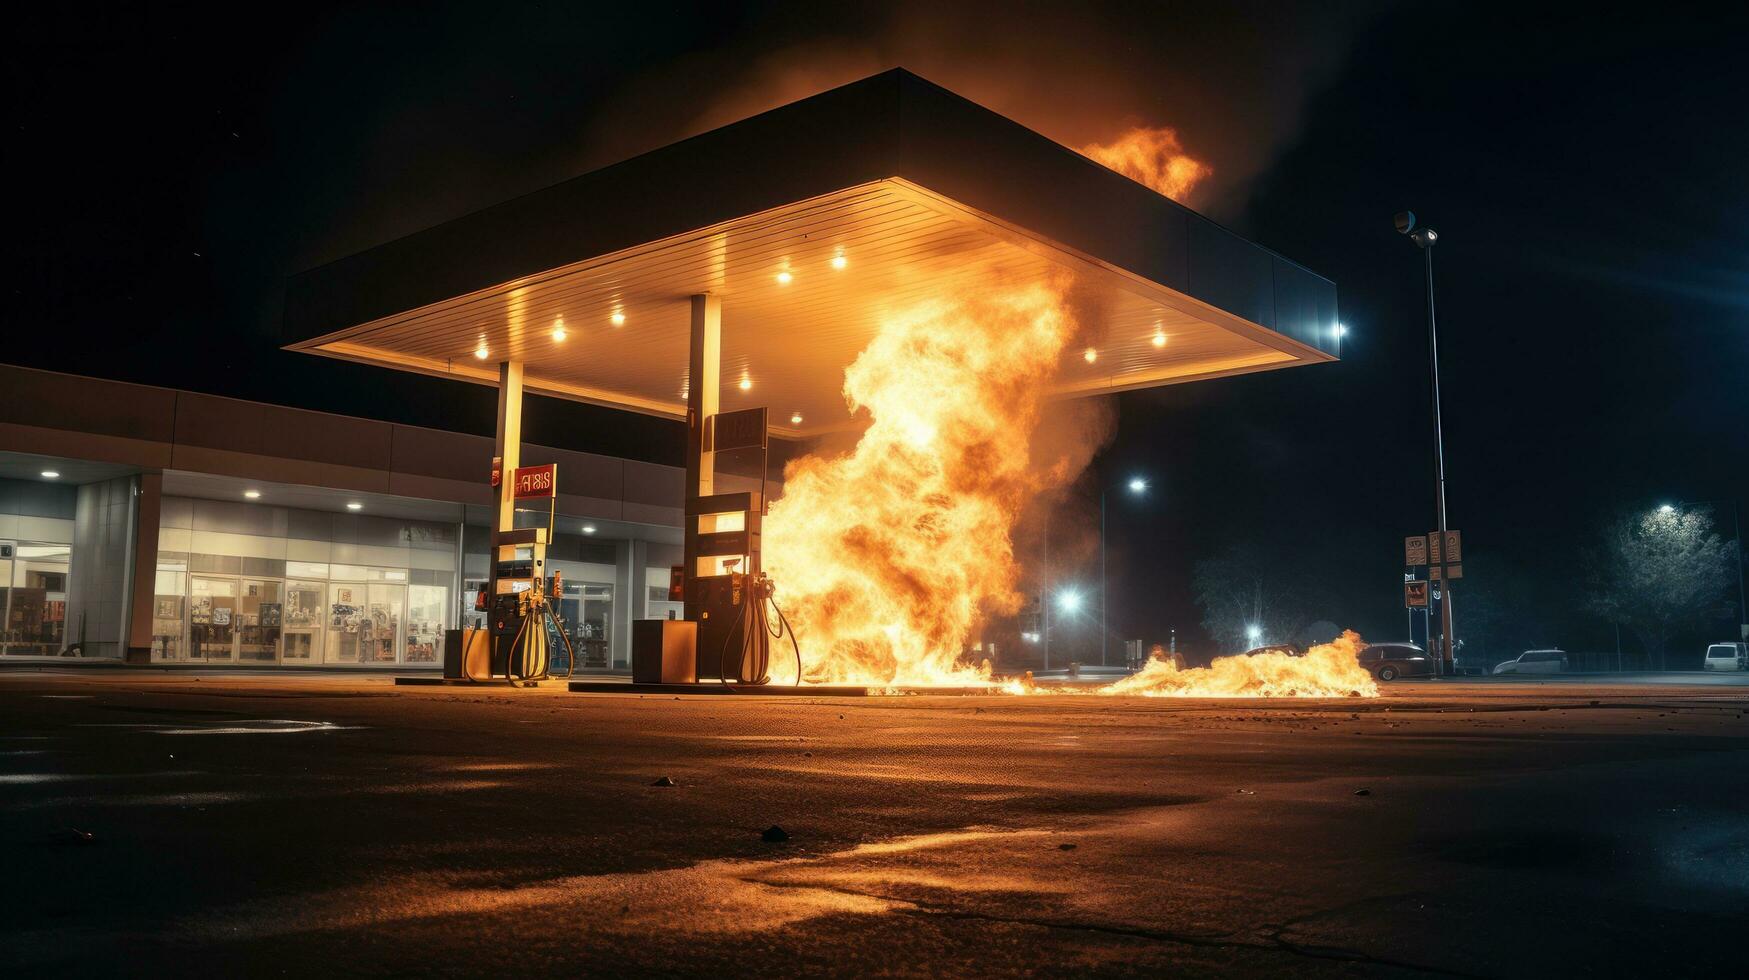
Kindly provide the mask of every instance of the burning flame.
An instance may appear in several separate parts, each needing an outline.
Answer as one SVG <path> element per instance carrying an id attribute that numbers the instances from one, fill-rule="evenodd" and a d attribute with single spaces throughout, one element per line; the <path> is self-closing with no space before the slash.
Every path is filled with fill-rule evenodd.
<path id="1" fill-rule="evenodd" d="M 984 683 L 989 666 L 961 663 L 961 653 L 981 616 L 1018 609 L 1017 574 L 1010 531 L 1030 497 L 1069 474 L 1034 468 L 1029 451 L 1041 408 L 1073 326 L 1057 291 L 1039 285 L 1003 294 L 937 300 L 889 317 L 867 349 L 846 370 L 844 392 L 853 410 L 867 409 L 872 422 L 855 447 L 842 455 L 796 459 L 786 470 L 783 496 L 773 504 L 764 525 L 764 565 L 781 589 L 779 598 L 803 646 L 806 682 L 883 686 Z"/>
<path id="2" fill-rule="evenodd" d="M 1099 694 L 1169 697 L 1377 697 L 1379 693 L 1373 676 L 1359 664 L 1358 654 L 1366 645 L 1356 633 L 1347 630 L 1333 642 L 1312 646 L 1303 657 L 1276 652 L 1216 658 L 1208 668 L 1181 669 L 1168 659 L 1152 659 L 1138 673 L 1098 689 Z"/>
<path id="3" fill-rule="evenodd" d="M 1021 603 L 1011 533 L 1024 507 L 1036 494 L 1074 477 L 1071 464 L 1034 465 L 1034 442 L 1044 401 L 1076 328 L 1059 291 L 1042 284 L 1010 292 L 938 299 L 890 316 L 845 373 L 844 393 L 853 411 L 867 410 L 871 423 L 852 449 L 834 456 L 804 456 L 787 466 L 783 496 L 773 503 L 763 525 L 764 566 L 779 586 L 779 599 L 803 649 L 803 681 L 879 688 L 986 685 L 1011 693 L 1041 692 L 1027 679 L 995 687 L 988 663 L 969 663 L 962 654 L 982 617 L 1014 613 Z M 1352 631 L 1299 657 L 1275 653 L 1217 659 L 1209 668 L 1179 669 L 1170 660 L 1154 659 L 1139 673 L 1088 693 L 1184 697 L 1377 696 L 1375 681 L 1356 659 L 1363 642 Z M 773 682 L 796 680 L 787 657 L 773 657 Z"/>
<path id="4" fill-rule="evenodd" d="M 1174 200 L 1183 202 L 1199 182 L 1213 173 L 1212 168 L 1185 153 L 1175 130 L 1168 127 L 1138 127 L 1130 128 L 1111 143 L 1082 146 L 1079 152 L 1099 163 Z"/>

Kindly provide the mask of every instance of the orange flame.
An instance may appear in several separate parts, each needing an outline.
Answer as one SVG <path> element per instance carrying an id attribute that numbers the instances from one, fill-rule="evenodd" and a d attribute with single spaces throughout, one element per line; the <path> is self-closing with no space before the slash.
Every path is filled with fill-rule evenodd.
<path id="1" fill-rule="evenodd" d="M 1181 669 L 1168 659 L 1152 659 L 1140 672 L 1096 690 L 1098 694 L 1189 697 L 1379 697 L 1375 678 L 1359 663 L 1358 654 L 1366 645 L 1356 633 L 1347 631 L 1330 643 L 1312 646 L 1303 657 L 1277 652 L 1216 658 L 1208 668 Z"/>
<path id="2" fill-rule="evenodd" d="M 968 663 L 962 654 L 981 619 L 1019 609 L 1012 529 L 1032 497 L 1073 477 L 1074 463 L 1034 466 L 1034 439 L 1051 382 L 1076 328 L 1059 292 L 1042 284 L 1006 293 L 944 298 L 892 315 L 846 371 L 843 391 L 853 411 L 867 410 L 871 423 L 853 448 L 835 456 L 803 456 L 786 468 L 784 491 L 763 522 L 764 563 L 803 650 L 803 682 L 885 687 L 991 685 L 989 663 Z M 1300 657 L 1272 654 L 1217 659 L 1209 668 L 1181 670 L 1168 660 L 1154 659 L 1139 673 L 1089 693 L 1185 697 L 1377 696 L 1376 684 L 1356 658 L 1363 641 L 1351 632 Z M 1028 678 L 991 688 L 1017 694 L 1046 693 Z M 793 667 L 781 656 L 773 662 L 774 683 L 794 681 Z"/>
<path id="3" fill-rule="evenodd" d="M 1030 463 L 1031 440 L 1057 364 L 1074 329 L 1057 292 L 1041 284 L 1005 294 L 952 298 L 926 303 L 888 318 L 872 342 L 846 370 L 844 392 L 853 410 L 867 409 L 872 422 L 855 447 L 843 455 L 796 459 L 786 470 L 783 496 L 773 504 L 764 525 L 764 562 L 804 650 L 806 681 L 881 686 L 983 683 L 989 666 L 961 663 L 961 653 L 981 617 L 1019 608 L 1011 530 L 1032 495 L 1070 474 L 1037 471 Z"/>
<path id="4" fill-rule="evenodd" d="M 1085 145 L 1079 152 L 1101 164 L 1176 201 L 1183 202 L 1199 182 L 1213 173 L 1212 168 L 1185 153 L 1176 131 L 1168 127 L 1138 127 L 1130 128 L 1111 143 Z"/>

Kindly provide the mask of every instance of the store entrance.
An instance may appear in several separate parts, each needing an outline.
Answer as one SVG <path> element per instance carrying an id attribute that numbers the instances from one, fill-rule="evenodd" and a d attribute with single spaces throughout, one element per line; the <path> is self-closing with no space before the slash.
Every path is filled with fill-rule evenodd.
<path id="1" fill-rule="evenodd" d="M 251 579 L 241 579 L 237 618 L 237 655 L 240 663 L 278 663 L 283 619 L 282 582 L 275 580 Z"/>
<path id="2" fill-rule="evenodd" d="M 188 660 L 192 662 L 253 664 L 274 664 L 280 661 L 284 613 L 284 582 L 276 579 L 222 577 L 196 574 L 190 576 L 189 639 Z"/>
<path id="3" fill-rule="evenodd" d="M 238 585 L 235 579 L 193 575 L 190 579 L 191 602 L 190 607 L 190 638 L 189 661 L 219 663 L 235 662 L 235 650 Z"/>
<path id="4" fill-rule="evenodd" d="M 605 671 L 626 665 L 623 661 L 616 663 L 611 660 L 611 630 L 613 603 L 613 585 L 566 581 L 556 611 L 565 624 L 565 629 L 577 657 L 576 669 L 580 671 Z M 555 635 L 551 642 L 559 643 Z"/>

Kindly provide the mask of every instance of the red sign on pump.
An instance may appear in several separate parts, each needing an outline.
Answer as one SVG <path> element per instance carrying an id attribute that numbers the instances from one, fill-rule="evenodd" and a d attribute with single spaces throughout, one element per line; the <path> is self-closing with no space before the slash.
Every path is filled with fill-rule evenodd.
<path id="1" fill-rule="evenodd" d="M 516 499 L 553 497 L 556 493 L 556 464 L 547 464 L 542 466 L 526 467 L 517 468 L 514 472 L 514 495 Z"/>

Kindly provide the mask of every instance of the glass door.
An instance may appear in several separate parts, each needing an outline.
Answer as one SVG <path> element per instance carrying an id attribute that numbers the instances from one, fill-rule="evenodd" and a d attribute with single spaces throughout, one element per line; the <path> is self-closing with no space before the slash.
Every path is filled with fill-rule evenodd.
<path id="1" fill-rule="evenodd" d="M 583 665 L 608 667 L 610 663 L 613 586 L 604 584 L 588 583 L 583 586 L 578 630 L 583 640 L 578 653 Z M 615 667 L 626 667 L 624 660 L 611 665 Z"/>
<path id="2" fill-rule="evenodd" d="M 237 629 L 239 661 L 251 663 L 274 663 L 278 661 L 283 618 L 282 583 L 277 580 L 246 579 L 241 580 L 241 593 L 239 597 Z"/>
<path id="3" fill-rule="evenodd" d="M 316 582 L 287 581 L 282 616 L 283 664 L 313 665 L 321 663 L 322 640 L 324 635 L 323 608 L 324 585 Z"/>
<path id="4" fill-rule="evenodd" d="M 402 619 L 407 587 L 403 585 L 374 582 L 368 584 L 366 616 L 361 626 L 360 648 L 364 663 L 391 664 L 398 662 L 401 643 Z"/>
<path id="5" fill-rule="evenodd" d="M 409 601 L 407 612 L 406 646 L 404 652 L 404 662 L 411 664 L 436 664 L 441 658 L 444 616 L 449 590 L 446 586 L 414 585 L 409 587 Z"/>
<path id="6" fill-rule="evenodd" d="M 232 662 L 235 658 L 235 651 L 238 587 L 237 580 L 194 575 L 190 579 L 191 591 L 189 660 L 209 662 Z"/>
<path id="7" fill-rule="evenodd" d="M 160 561 L 155 576 L 153 615 L 152 660 L 163 662 L 185 660 L 184 632 L 188 602 L 186 585 L 185 566 Z"/>
<path id="8" fill-rule="evenodd" d="M 11 652 L 10 608 L 11 586 L 13 579 L 13 555 L 16 547 L 13 542 L 0 542 L 7 547 L 0 549 L 0 655 Z"/>
<path id="9" fill-rule="evenodd" d="M 330 583 L 329 590 L 326 647 L 327 663 L 360 663 L 361 633 L 366 612 L 364 603 L 366 588 L 365 583 Z"/>

